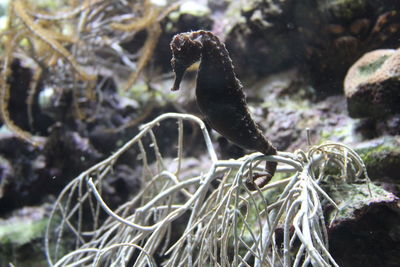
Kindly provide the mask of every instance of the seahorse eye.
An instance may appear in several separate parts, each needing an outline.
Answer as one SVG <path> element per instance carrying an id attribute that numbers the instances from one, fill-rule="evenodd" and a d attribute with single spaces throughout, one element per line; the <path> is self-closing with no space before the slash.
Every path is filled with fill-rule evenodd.
<path id="1" fill-rule="evenodd" d="M 174 54 L 179 52 L 181 50 L 182 42 L 182 41 L 179 35 L 175 35 L 172 40 L 170 45 L 171 49 Z"/>

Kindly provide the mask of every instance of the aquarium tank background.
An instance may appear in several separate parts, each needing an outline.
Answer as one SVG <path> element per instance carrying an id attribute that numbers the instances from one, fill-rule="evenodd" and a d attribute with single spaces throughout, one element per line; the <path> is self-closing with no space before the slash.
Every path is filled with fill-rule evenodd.
<path id="1" fill-rule="evenodd" d="M 393 0 L 218 0 L 214 1 L 124 0 L 0 0 L 0 118 L 0 266 L 400 266 L 399 183 L 400 159 L 400 103 L 399 78 L 400 2 Z"/>

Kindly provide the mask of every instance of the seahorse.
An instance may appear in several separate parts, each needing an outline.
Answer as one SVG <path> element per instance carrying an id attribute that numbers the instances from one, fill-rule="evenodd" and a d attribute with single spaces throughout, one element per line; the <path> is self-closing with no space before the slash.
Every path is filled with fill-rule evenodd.
<path id="1" fill-rule="evenodd" d="M 277 150 L 265 136 L 250 114 L 241 82 L 238 79 L 234 71 L 234 66 L 224 43 L 220 41 L 218 37 L 209 31 L 200 30 L 189 32 L 181 33 L 174 36 L 170 44 L 173 56 L 171 62 L 172 67 L 175 74 L 175 78 L 172 91 L 179 90 L 180 84 L 187 68 L 200 59 L 200 63 L 196 81 L 196 96 L 197 104 L 207 123 L 215 130 L 232 142 L 243 148 L 258 151 L 266 155 L 277 155 Z M 256 175 L 245 183 L 250 190 L 256 190 L 257 185 L 260 189 L 269 182 L 273 176 L 276 170 L 277 163 L 273 161 L 267 161 L 265 169 L 266 173 Z"/>

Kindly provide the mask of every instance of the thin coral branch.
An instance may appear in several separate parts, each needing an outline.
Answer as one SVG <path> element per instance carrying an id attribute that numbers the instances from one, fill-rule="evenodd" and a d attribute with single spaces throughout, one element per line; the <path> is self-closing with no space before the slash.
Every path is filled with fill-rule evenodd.
<path id="1" fill-rule="evenodd" d="M 142 126 L 139 133 L 111 156 L 82 173 L 61 193 L 54 206 L 46 234 L 46 252 L 50 265 L 77 264 L 90 264 L 116 266 L 125 266 L 128 261 L 134 262 L 135 266 L 152 265 L 155 253 L 163 252 L 163 266 L 272 266 L 281 265 L 286 267 L 311 265 L 318 266 L 338 266 L 329 252 L 327 231 L 322 202 L 324 198 L 337 207 L 331 198 L 324 192 L 319 183 L 326 178 L 319 175 L 317 171 L 326 167 L 331 156 L 338 160 L 332 162 L 343 168 L 345 161 L 348 168 L 362 169 L 362 161 L 348 147 L 335 143 L 313 147 L 304 152 L 286 153 L 270 156 L 254 153 L 237 160 L 219 160 L 214 150 L 209 136 L 203 122 L 192 115 L 167 113 Z M 143 186 L 137 195 L 113 211 L 106 202 L 106 194 L 102 189 L 114 165 L 122 154 L 135 145 L 140 151 L 138 160 L 143 166 Z M 185 150 L 183 121 L 191 121 L 201 129 L 209 161 L 208 168 L 198 171 L 198 175 L 185 177 L 185 157 L 181 154 Z M 260 190 L 250 192 L 243 183 L 264 160 L 280 162 L 278 172 L 287 177 L 270 183 Z M 173 168 L 167 163 L 168 159 L 159 147 L 158 138 L 153 129 L 172 119 L 177 122 L 177 137 L 172 147 L 179 146 L 177 151 L 178 163 Z M 90 201 L 97 201 L 101 210 L 91 212 L 93 227 L 83 233 L 80 220 L 74 221 L 80 206 L 88 204 L 95 207 Z M 55 254 L 53 248 L 62 246 L 62 240 L 67 237 L 79 240 L 80 247 L 63 256 Z M 188 216 L 185 224 L 178 232 L 172 223 L 184 215 Z M 270 199 L 267 194 L 273 190 L 281 190 L 278 198 Z M 283 229 L 283 244 L 278 244 L 277 228 Z M 147 158 L 150 150 L 157 154 L 153 163 Z M 78 194 L 81 181 L 87 184 L 87 190 Z M 146 146 L 142 138 L 149 138 L 151 145 Z M 171 241 L 172 230 L 177 241 Z M 354 171 L 354 175 L 367 175 Z M 217 189 L 213 187 L 212 183 L 218 183 Z M 57 215 L 62 221 L 56 222 Z M 343 177 L 343 183 L 349 178 Z"/>

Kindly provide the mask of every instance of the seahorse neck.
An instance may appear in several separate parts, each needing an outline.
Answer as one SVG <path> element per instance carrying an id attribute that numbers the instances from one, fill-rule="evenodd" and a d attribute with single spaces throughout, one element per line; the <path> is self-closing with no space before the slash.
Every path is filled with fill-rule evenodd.
<path id="1" fill-rule="evenodd" d="M 233 65 L 228 52 L 223 43 L 216 36 L 209 32 L 205 31 L 193 32 L 192 39 L 201 42 L 202 46 L 200 66 L 198 74 L 197 85 L 197 90 L 213 90 L 215 94 L 220 90 L 226 93 L 226 89 L 230 88 L 235 91 L 237 91 L 233 89 L 241 87 L 240 83 L 237 79 L 235 74 Z"/>

